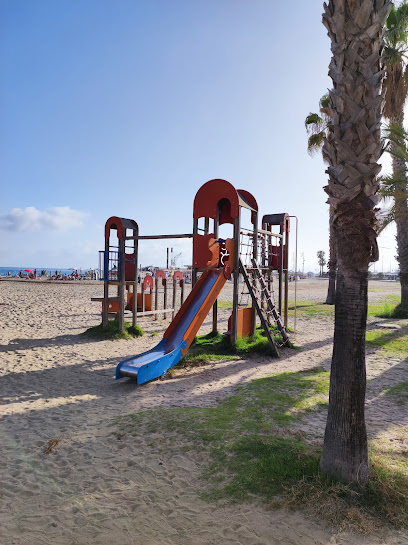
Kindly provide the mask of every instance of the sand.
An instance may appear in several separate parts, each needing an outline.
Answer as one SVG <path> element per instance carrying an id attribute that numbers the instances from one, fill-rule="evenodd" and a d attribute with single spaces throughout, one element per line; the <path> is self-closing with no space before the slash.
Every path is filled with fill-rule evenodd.
<path id="1" fill-rule="evenodd" d="M 289 370 L 294 371 L 322 365 L 329 369 L 332 346 L 333 324 L 331 318 L 298 319 L 295 343 L 304 347 L 302 352 L 286 350 L 281 360 L 262 358 L 219 363 L 181 371 L 173 378 L 166 378 L 139 386 L 127 379 L 114 381 L 115 366 L 121 360 L 150 348 L 157 343 L 168 322 L 145 319 L 140 323 L 148 334 L 135 340 L 93 341 L 80 336 L 85 329 L 100 322 L 100 306 L 89 299 L 102 295 L 102 284 L 97 284 L 0 281 L 0 373 L 1 417 L 0 545 L 37 545 L 47 544 L 74 545 L 118 544 L 151 545 L 313 545 L 408 544 L 408 532 L 389 529 L 375 535 L 363 536 L 328 528 L 298 513 L 266 510 L 265 506 L 249 504 L 220 506 L 201 500 L 200 494 L 205 484 L 200 478 L 200 458 L 173 448 L 167 455 L 165 451 L 152 451 L 149 434 L 117 440 L 112 434 L 112 420 L 119 415 L 155 407 L 194 407 L 215 406 L 220 399 L 231 394 L 239 383 Z M 367 398 L 367 425 L 370 436 L 398 444 L 407 451 L 406 432 L 401 439 L 401 429 L 407 425 L 406 408 L 382 395 L 383 389 L 408 379 L 407 359 L 386 356 L 373 350 L 367 356 L 369 387 Z M 326 280 L 313 279 L 298 282 L 298 299 L 324 300 L 327 287 Z M 319 415 L 299 425 L 311 441 L 322 441 L 326 415 Z M 369 296 L 373 301 L 384 293 L 398 294 L 399 286 L 395 283 L 371 282 Z M 208 331 L 212 322 L 208 318 L 200 333 Z M 225 321 L 230 311 L 223 310 L 220 317 Z M 159 337 L 150 335 L 157 330 Z"/>

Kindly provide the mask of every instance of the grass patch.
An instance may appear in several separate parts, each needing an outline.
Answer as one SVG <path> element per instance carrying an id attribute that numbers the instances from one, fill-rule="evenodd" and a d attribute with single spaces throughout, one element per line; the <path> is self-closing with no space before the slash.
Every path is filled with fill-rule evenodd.
<path id="1" fill-rule="evenodd" d="M 378 304 L 368 305 L 368 316 L 375 316 L 381 318 L 388 318 L 401 319 L 408 318 L 408 310 L 401 307 L 400 302 L 400 296 L 394 295 L 389 295 L 385 297 L 384 301 Z M 322 302 L 306 301 L 298 300 L 296 304 L 296 313 L 298 317 L 315 318 L 313 317 L 325 316 L 334 317 L 335 309 L 334 305 L 328 305 Z M 295 307 L 294 300 L 289 300 L 288 309 L 289 316 L 295 316 Z"/>
<path id="2" fill-rule="evenodd" d="M 406 381 L 399 384 L 389 388 L 384 391 L 385 395 L 391 396 L 399 403 L 404 404 L 408 404 L 408 381 Z M 408 464 L 408 460 L 407 458 L 407 462 Z"/>
<path id="3" fill-rule="evenodd" d="M 206 335 L 196 337 L 188 352 L 175 367 L 185 367 L 188 365 L 198 365 L 214 361 L 233 360 L 251 354 L 258 354 L 270 356 L 275 356 L 264 333 L 263 328 L 257 327 L 254 336 L 247 338 L 238 338 L 235 344 L 231 344 L 227 336 L 219 333 L 212 332 Z M 278 342 L 282 341 L 280 335 L 275 336 Z"/>
<path id="4" fill-rule="evenodd" d="M 373 305 L 368 305 L 368 316 L 375 316 L 381 318 L 397 319 L 401 319 L 408 318 L 408 309 L 403 308 L 400 303 L 401 299 L 399 295 L 387 295 L 384 301 L 379 304 Z"/>
<path id="5" fill-rule="evenodd" d="M 232 301 L 226 301 L 218 300 L 217 305 L 219 309 L 232 309 L 233 307 Z"/>
<path id="6" fill-rule="evenodd" d="M 118 320 L 109 320 L 108 324 L 106 329 L 104 329 L 102 323 L 97 326 L 88 329 L 81 334 L 91 338 L 103 340 L 112 340 L 128 338 L 133 338 L 145 335 L 144 332 L 138 325 L 132 326 L 129 322 L 125 321 L 125 328 L 123 333 L 119 329 L 119 325 Z"/>
<path id="7" fill-rule="evenodd" d="M 400 329 L 387 331 L 381 330 L 370 330 L 366 332 L 366 347 L 379 348 L 385 351 L 387 354 L 397 356 L 403 356 L 408 354 L 408 326 L 405 326 Z"/>
<path id="8" fill-rule="evenodd" d="M 334 317 L 334 305 L 328 305 L 324 303 L 320 302 L 307 301 L 297 300 L 296 305 L 296 313 L 298 317 L 302 317 L 311 318 L 318 316 L 327 316 Z M 288 316 L 295 316 L 295 303 L 293 299 L 288 302 Z"/>
<path id="9" fill-rule="evenodd" d="M 302 433 L 290 431 L 290 425 L 327 405 L 329 373 L 321 368 L 295 373 L 283 373 L 272 377 L 255 380 L 237 389 L 237 393 L 211 408 L 181 408 L 141 412 L 120 417 L 114 421 L 114 434 L 119 439 L 139 436 L 146 433 L 153 434 L 151 447 L 155 453 L 159 447 L 161 453 L 175 450 L 205 455 L 206 467 L 203 475 L 208 483 L 202 496 L 208 500 L 240 502 L 251 501 L 267 503 L 271 508 L 284 507 L 304 510 L 339 527 L 371 531 L 382 522 L 407 526 L 408 486 L 407 473 L 390 464 L 374 450 L 371 454 L 372 477 L 368 487 L 361 494 L 341 484 L 335 483 L 319 473 L 320 449 L 301 440 Z"/>
<path id="10" fill-rule="evenodd" d="M 306 473 L 293 485 L 289 488 L 279 500 L 273 502 L 272 507 L 304 508 L 307 512 L 324 519 L 342 530 L 356 530 L 366 534 L 371 533 L 384 525 L 392 524 L 397 527 L 408 527 L 408 496 L 407 492 L 408 480 L 407 475 L 389 466 L 375 454 L 371 452 L 370 457 L 371 477 L 366 489 L 358 492 L 343 484 L 334 482 L 320 473 L 316 470 L 310 474 Z"/>
<path id="11" fill-rule="evenodd" d="M 201 443 L 215 442 L 232 438 L 234 434 L 239 436 L 251 432 L 258 434 L 268 433 L 271 429 L 277 426 L 284 428 L 301 418 L 305 413 L 317 410 L 327 405 L 329 385 L 329 372 L 319 367 L 315 369 L 296 373 L 282 373 L 269 378 L 257 379 L 237 388 L 237 393 L 223 401 L 217 407 L 194 409 L 183 409 L 155 410 L 124 416 L 116 420 L 120 433 L 136 434 L 148 414 L 148 432 L 155 432 L 160 428 L 178 432 Z"/>

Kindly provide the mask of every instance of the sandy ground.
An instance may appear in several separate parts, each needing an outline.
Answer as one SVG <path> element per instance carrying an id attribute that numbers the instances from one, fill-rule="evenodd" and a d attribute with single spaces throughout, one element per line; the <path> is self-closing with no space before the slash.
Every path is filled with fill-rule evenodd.
<path id="1" fill-rule="evenodd" d="M 200 498 L 202 487 L 199 464 L 188 454 L 175 451 L 166 456 L 162 452 L 152 453 L 147 435 L 118 441 L 111 435 L 113 418 L 142 408 L 214 406 L 219 399 L 231 394 L 239 383 L 289 370 L 295 371 L 321 365 L 330 368 L 333 324 L 329 318 L 298 319 L 294 342 L 303 347 L 303 352 L 286 350 L 280 360 L 263 358 L 220 363 L 183 371 L 174 378 L 154 381 L 139 387 L 129 380 L 114 381 L 115 366 L 121 360 L 155 346 L 160 338 L 150 335 L 155 331 L 162 333 L 168 322 L 146 319 L 140 324 L 148 332 L 142 339 L 115 341 L 92 341 L 79 336 L 85 329 L 100 322 L 100 307 L 89 298 L 102 295 L 102 285 L 69 284 L 55 285 L 49 283 L 1 281 L 0 286 L 0 392 L 1 398 L 0 503 L 0 545 L 80 544 L 191 545 L 361 545 L 408 544 L 408 533 L 389 530 L 370 536 L 355 535 L 326 528 L 298 513 L 266 510 L 263 506 L 248 504 L 219 507 Z M 372 350 L 367 357 L 369 385 L 367 400 L 367 423 L 370 436 L 389 441 L 402 441 L 400 432 L 407 424 L 406 408 L 382 395 L 383 389 L 408 379 L 407 359 L 383 356 Z M 315 279 L 298 282 L 298 299 L 324 301 L 327 281 Z M 399 287 L 396 283 L 371 282 L 369 294 L 371 302 L 385 293 L 398 294 Z M 325 422 L 324 415 L 309 420 L 302 428 L 312 439 L 321 440 Z M 48 455 L 43 451 L 52 438 L 60 441 Z M 200 332 L 209 331 L 209 318 Z M 223 310 L 220 317 L 225 320 L 230 312 Z M 229 286 L 220 298 L 228 298 Z"/>

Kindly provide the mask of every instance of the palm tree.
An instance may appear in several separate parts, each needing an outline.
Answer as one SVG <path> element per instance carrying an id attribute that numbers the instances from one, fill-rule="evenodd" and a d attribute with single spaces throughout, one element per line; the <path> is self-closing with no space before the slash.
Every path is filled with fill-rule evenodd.
<path id="1" fill-rule="evenodd" d="M 368 452 L 364 410 L 366 383 L 365 352 L 365 338 L 367 311 L 368 265 L 378 259 L 376 207 L 379 182 L 377 176 L 381 168 L 378 162 L 382 149 L 380 129 L 383 98 L 381 94 L 383 74 L 381 58 L 383 47 L 383 27 L 392 5 L 390 0 L 330 0 L 324 6 L 323 22 L 331 40 L 332 57 L 328 72 L 333 81 L 333 88 L 330 92 L 333 132 L 331 139 L 325 138 L 323 152 L 328 162 L 329 184 L 325 187 L 333 213 L 333 226 L 338 258 L 334 341 L 330 381 L 329 407 L 320 467 L 324 473 L 358 486 L 364 486 L 369 480 Z"/>
<path id="2" fill-rule="evenodd" d="M 390 123 L 386 128 L 384 132 L 388 142 L 387 151 L 392 155 L 394 167 L 394 161 L 398 160 L 401 166 L 400 169 L 395 172 L 390 176 L 383 177 L 380 192 L 385 201 L 388 198 L 392 198 L 393 203 L 391 207 L 383 212 L 381 220 L 381 231 L 394 221 L 397 228 L 397 235 L 398 259 L 400 267 L 401 291 L 401 304 L 396 308 L 397 316 L 408 316 L 407 282 L 408 264 L 408 219 L 407 186 L 408 144 L 408 132 L 399 124 Z"/>
<path id="3" fill-rule="evenodd" d="M 324 267 L 326 264 L 325 252 L 321 250 L 317 252 L 317 256 L 320 269 L 320 277 L 324 276 L 323 275 L 323 271 Z"/>
<path id="4" fill-rule="evenodd" d="M 330 140 L 330 132 L 332 129 L 332 117 L 330 109 L 330 96 L 327 94 L 321 97 L 319 104 L 320 114 L 310 112 L 305 121 L 306 130 L 309 135 L 308 142 L 308 151 L 310 155 L 323 150 L 324 137 Z M 326 300 L 326 304 L 334 305 L 335 300 L 336 273 L 337 269 L 337 255 L 335 245 L 335 238 L 332 232 L 333 209 L 330 205 L 329 212 L 329 256 L 328 267 L 329 279 L 328 290 Z M 324 154 L 322 159 L 325 161 Z"/>
<path id="5" fill-rule="evenodd" d="M 383 115 L 390 121 L 390 131 L 394 132 L 395 138 L 403 138 L 404 107 L 408 93 L 408 75 L 406 59 L 408 36 L 408 5 L 405 0 L 399 7 L 392 9 L 386 21 L 385 48 L 385 62 L 386 76 L 384 82 L 386 91 Z M 403 155 L 397 153 L 392 156 L 392 176 L 385 180 L 382 193 L 393 198 L 392 214 L 388 218 L 395 220 L 397 235 L 397 258 L 400 268 L 401 296 L 401 308 L 408 311 L 408 205 L 407 194 L 408 182 L 406 172 L 406 160 Z M 399 135 L 397 131 L 403 131 Z M 397 145 L 401 145 L 401 141 Z"/>

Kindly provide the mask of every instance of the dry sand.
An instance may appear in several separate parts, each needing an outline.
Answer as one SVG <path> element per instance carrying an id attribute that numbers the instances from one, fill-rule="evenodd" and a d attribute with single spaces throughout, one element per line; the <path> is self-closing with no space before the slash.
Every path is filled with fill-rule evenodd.
<path id="1" fill-rule="evenodd" d="M 148 333 L 145 337 L 129 341 L 93 341 L 78 335 L 87 328 L 100 323 L 100 308 L 89 298 L 102 295 L 102 285 L 1 281 L 0 285 L 1 419 L 0 545 L 80 544 L 161 545 L 314 545 L 408 544 L 408 533 L 385 529 L 380 535 L 364 536 L 328 529 L 298 513 L 268 510 L 250 503 L 220 507 L 199 498 L 204 484 L 200 479 L 201 468 L 192 455 L 174 450 L 169 453 L 151 451 L 149 435 L 119 441 L 111 435 L 113 418 L 142 408 L 214 406 L 218 400 L 231 394 L 239 383 L 289 370 L 295 371 L 321 365 L 330 368 L 333 324 L 329 318 L 298 319 L 295 343 L 304 347 L 302 352 L 287 350 L 279 361 L 264 358 L 225 362 L 182 371 L 173 378 L 154 381 L 139 387 L 129 380 L 114 381 L 115 366 L 120 360 L 150 348 L 158 342 L 167 322 L 146 319 L 140 324 Z M 367 400 L 367 421 L 369 434 L 408 449 L 400 430 L 407 424 L 406 409 L 381 394 L 384 388 L 408 379 L 406 358 L 385 357 L 372 350 L 367 358 L 369 385 Z M 298 299 L 324 300 L 327 282 L 315 279 L 298 282 Z M 326 419 L 320 415 L 302 425 L 311 440 L 321 440 Z M 385 293 L 398 293 L 400 287 L 396 283 L 370 282 L 371 301 Z M 209 331 L 210 323 L 208 319 L 201 332 Z M 222 319 L 226 318 L 230 311 L 221 311 Z M 43 451 L 47 446 L 54 447 L 48 454 Z M 153 331 L 159 331 L 159 337 L 150 336 Z"/>

